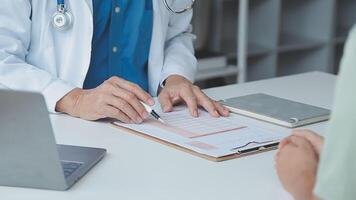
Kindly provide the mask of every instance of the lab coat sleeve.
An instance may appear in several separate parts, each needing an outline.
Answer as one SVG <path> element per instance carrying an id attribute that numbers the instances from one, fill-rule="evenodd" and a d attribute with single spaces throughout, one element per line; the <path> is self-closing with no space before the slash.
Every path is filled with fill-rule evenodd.
<path id="1" fill-rule="evenodd" d="M 191 21 L 193 13 L 194 12 L 190 11 L 184 14 L 171 14 L 170 18 L 168 31 L 164 49 L 164 55 L 165 55 L 161 78 L 161 86 L 168 76 L 176 74 L 184 77 L 193 82 L 196 70 L 197 62 L 194 53 L 193 40 L 195 39 L 195 35 L 192 34 L 192 30 Z"/>
<path id="2" fill-rule="evenodd" d="M 75 87 L 59 79 L 48 72 L 40 68 L 42 67 L 32 65 L 26 62 L 26 57 L 29 51 L 31 38 L 31 21 L 30 17 L 31 13 L 31 3 L 27 0 L 2 0 L 2 6 L 0 6 L 0 85 L 8 89 L 38 92 L 43 94 L 50 112 L 55 112 L 55 106 L 57 101 L 74 88 Z"/>

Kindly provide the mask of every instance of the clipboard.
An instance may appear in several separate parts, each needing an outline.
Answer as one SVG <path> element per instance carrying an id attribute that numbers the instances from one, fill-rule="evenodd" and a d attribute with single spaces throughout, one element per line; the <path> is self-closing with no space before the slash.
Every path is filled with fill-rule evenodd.
<path id="1" fill-rule="evenodd" d="M 252 155 L 265 152 L 274 150 L 278 148 L 279 142 L 280 141 L 264 145 L 258 147 L 254 147 L 242 150 L 232 154 L 220 157 L 215 157 L 200 153 L 192 150 L 161 139 L 156 137 L 151 136 L 141 132 L 133 130 L 132 129 L 121 126 L 118 125 L 111 121 L 111 125 L 127 133 L 142 137 L 147 139 L 173 148 L 177 150 L 179 150 L 204 159 L 215 162 L 220 162 Z"/>

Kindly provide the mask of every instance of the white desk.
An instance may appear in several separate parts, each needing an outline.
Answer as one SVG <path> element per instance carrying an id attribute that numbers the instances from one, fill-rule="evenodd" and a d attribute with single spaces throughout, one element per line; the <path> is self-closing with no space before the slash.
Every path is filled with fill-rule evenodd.
<path id="1" fill-rule="evenodd" d="M 219 163 L 211 162 L 151 141 L 137 136 L 121 132 L 105 123 L 89 122 L 65 116 L 52 116 L 52 117 L 58 143 L 108 148 L 108 155 L 69 191 L 63 192 L 4 187 L 0 187 L 0 199 L 5 200 L 21 199 L 34 200 L 44 199 L 51 200 L 89 199 L 116 200 L 143 200 L 147 199 L 158 200 L 183 200 L 187 199 L 198 200 L 259 199 L 283 200 L 290 199 L 289 195 L 282 189 L 275 172 L 274 165 L 274 151 Z M 331 107 L 334 88 L 336 77 L 328 74 L 315 72 L 311 73 L 237 85 L 233 85 L 219 88 L 210 89 L 206 91 L 210 96 L 219 99 L 259 92 L 263 92 L 269 94 L 327 108 Z M 254 122 L 258 126 L 289 134 L 290 130 L 245 118 L 239 117 L 242 121 Z M 324 133 L 326 122 L 308 127 Z"/>

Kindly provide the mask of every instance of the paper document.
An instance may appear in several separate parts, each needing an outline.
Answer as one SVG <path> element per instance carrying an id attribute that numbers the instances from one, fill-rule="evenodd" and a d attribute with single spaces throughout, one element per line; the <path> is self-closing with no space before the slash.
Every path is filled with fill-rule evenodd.
<path id="1" fill-rule="evenodd" d="M 116 125 L 128 128 L 155 138 L 161 140 L 180 146 L 198 153 L 217 158 L 237 153 L 242 150 L 255 147 L 262 146 L 279 141 L 283 136 L 283 135 L 243 124 L 231 117 L 223 118 L 225 117 L 216 118 L 212 117 L 205 111 L 199 110 L 199 118 L 193 118 L 186 107 L 182 106 L 180 107 L 176 107 L 173 112 L 167 113 L 157 112 L 166 123 L 162 123 L 152 118 L 147 120 L 142 124 L 126 124 L 119 122 L 115 122 Z"/>

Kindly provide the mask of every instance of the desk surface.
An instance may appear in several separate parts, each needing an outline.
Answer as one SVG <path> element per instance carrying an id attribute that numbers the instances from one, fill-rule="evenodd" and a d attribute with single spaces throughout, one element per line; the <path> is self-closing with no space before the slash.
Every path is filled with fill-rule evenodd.
<path id="1" fill-rule="evenodd" d="M 282 188 L 275 173 L 274 164 L 274 151 L 218 163 L 205 160 L 177 150 L 140 137 L 122 132 L 103 122 L 90 122 L 72 118 L 64 115 L 51 116 L 58 143 L 108 148 L 108 155 L 69 191 L 63 192 L 5 187 L 0 187 L 0 198 L 5 200 L 22 199 L 34 200 L 43 199 L 57 200 L 82 199 L 106 199 L 141 200 L 145 199 L 160 200 L 181 200 L 190 199 L 194 200 L 260 199 L 283 200 L 291 198 Z M 207 94 L 216 99 L 228 98 L 235 96 L 261 92 L 326 108 L 331 108 L 336 77 L 325 73 L 315 72 L 304 74 L 223 87 L 206 90 Z M 238 117 L 242 121 L 251 122 L 261 127 L 288 134 L 291 130 L 284 128 L 242 117 Z M 307 127 L 324 134 L 326 122 L 313 125 Z"/>

